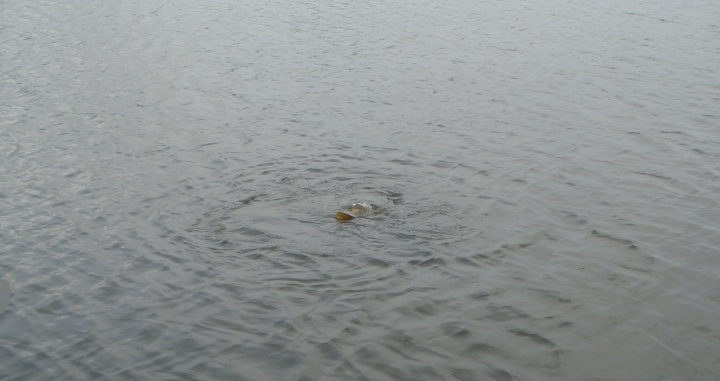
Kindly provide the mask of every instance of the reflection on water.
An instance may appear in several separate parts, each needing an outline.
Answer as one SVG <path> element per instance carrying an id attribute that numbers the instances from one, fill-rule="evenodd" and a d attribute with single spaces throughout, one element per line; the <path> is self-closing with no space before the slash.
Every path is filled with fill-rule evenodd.
<path id="1" fill-rule="evenodd" d="M 11 380 L 548 380 L 648 380 L 665 379 L 716 380 L 720 374 L 717 344 L 720 340 L 720 217 L 719 59 L 720 7 L 712 2 L 525 2 L 417 1 L 406 4 L 385 1 L 325 2 L 141 2 L 126 0 L 103 4 L 6 1 L 0 5 L 0 201 L 0 378 Z M 333 214 L 358 202 L 371 203 L 374 213 L 339 224 Z"/>

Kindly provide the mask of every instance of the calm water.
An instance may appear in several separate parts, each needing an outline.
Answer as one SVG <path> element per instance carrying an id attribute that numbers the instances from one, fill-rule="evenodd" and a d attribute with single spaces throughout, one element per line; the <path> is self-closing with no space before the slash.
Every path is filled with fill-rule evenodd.
<path id="1" fill-rule="evenodd" d="M 0 380 L 718 380 L 720 371 L 720 4 L 711 0 L 591 1 L 350 0 L 328 1 L 157 1 L 3 0 L 0 11 Z M 344 224 L 334 222 L 333 213 L 359 200 L 376 205 L 376 214 Z"/>

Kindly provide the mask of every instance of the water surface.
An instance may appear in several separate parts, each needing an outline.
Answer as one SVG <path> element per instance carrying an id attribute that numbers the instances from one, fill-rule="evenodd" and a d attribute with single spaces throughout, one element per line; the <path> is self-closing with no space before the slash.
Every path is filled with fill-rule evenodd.
<path id="1" fill-rule="evenodd" d="M 0 379 L 18 380 L 717 380 L 720 374 L 720 56 L 720 5 L 710 1 L 574 2 L 548 1 L 333 1 L 212 2 L 119 0 L 108 2 L 6 0 L 0 8 Z M 378 213 L 343 224 L 334 222 L 334 212 L 358 201 L 373 203 Z"/>

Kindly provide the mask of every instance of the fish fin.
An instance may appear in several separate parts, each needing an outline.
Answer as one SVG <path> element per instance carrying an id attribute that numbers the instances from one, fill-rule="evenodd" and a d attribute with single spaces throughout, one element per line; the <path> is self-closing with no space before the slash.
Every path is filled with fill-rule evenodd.
<path id="1" fill-rule="evenodd" d="M 349 221 L 355 218 L 355 216 L 347 212 L 339 211 L 335 213 L 335 219 L 342 222 L 345 221 Z"/>

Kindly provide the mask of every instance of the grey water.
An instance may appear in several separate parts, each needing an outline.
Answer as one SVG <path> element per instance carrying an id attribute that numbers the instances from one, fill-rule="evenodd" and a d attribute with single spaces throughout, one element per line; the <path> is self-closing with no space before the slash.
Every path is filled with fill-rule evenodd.
<path id="1" fill-rule="evenodd" d="M 0 380 L 720 380 L 720 3 L 711 0 L 575 1 L 508 0 L 158 1 L 0 0 Z M 334 214 L 356 202 L 372 203 L 375 212 L 347 223 L 335 222 Z"/>

